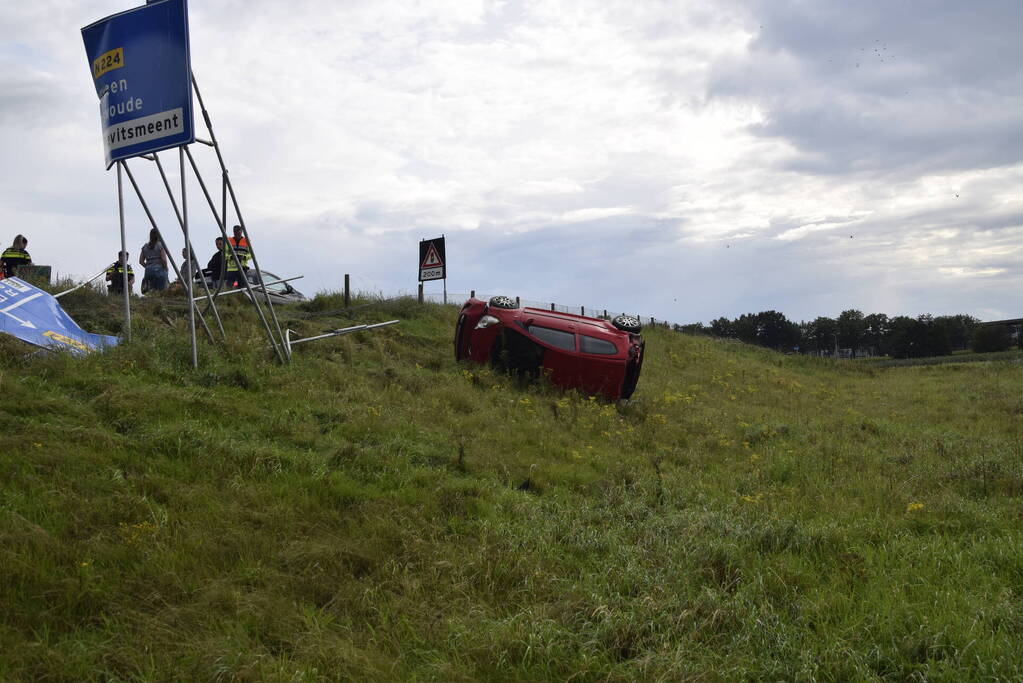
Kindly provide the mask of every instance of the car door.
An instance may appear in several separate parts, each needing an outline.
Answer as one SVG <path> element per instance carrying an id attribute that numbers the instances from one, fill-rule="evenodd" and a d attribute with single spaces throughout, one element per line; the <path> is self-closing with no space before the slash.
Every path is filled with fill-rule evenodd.
<path id="1" fill-rule="evenodd" d="M 581 388 L 580 368 L 577 355 L 577 342 L 573 324 L 569 324 L 559 329 L 531 320 L 526 323 L 525 328 L 530 337 L 544 348 L 543 368 L 553 384 L 562 388 Z"/>
<path id="2" fill-rule="evenodd" d="M 585 392 L 592 395 L 600 394 L 613 399 L 618 397 L 625 377 L 626 363 L 623 357 L 623 351 L 616 342 L 579 332 L 579 361 L 582 387 Z"/>

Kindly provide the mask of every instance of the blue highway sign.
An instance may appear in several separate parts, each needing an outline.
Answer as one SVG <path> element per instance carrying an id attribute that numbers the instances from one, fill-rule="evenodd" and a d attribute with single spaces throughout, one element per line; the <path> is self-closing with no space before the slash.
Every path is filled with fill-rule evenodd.
<path id="1" fill-rule="evenodd" d="M 87 333 L 74 322 L 52 295 L 15 277 L 0 280 L 0 331 L 37 346 L 51 349 L 68 351 L 78 355 L 116 345 L 119 341 L 117 337 Z"/>
<path id="2" fill-rule="evenodd" d="M 189 39 L 186 0 L 160 0 L 101 19 L 81 30 L 100 106 L 106 167 L 110 167 L 115 161 L 195 142 L 191 93 Z"/>

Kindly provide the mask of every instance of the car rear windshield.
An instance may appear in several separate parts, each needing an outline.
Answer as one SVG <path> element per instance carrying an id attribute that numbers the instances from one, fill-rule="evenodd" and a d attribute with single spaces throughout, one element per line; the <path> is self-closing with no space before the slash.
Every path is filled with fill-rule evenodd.
<path id="1" fill-rule="evenodd" d="M 572 333 L 534 325 L 528 327 L 529 333 L 541 341 L 554 347 L 565 350 L 575 351 L 575 335 Z"/>
<path id="2" fill-rule="evenodd" d="M 585 335 L 580 335 L 580 351 L 584 353 L 604 355 L 614 355 L 618 352 L 615 344 L 609 341 Z"/>

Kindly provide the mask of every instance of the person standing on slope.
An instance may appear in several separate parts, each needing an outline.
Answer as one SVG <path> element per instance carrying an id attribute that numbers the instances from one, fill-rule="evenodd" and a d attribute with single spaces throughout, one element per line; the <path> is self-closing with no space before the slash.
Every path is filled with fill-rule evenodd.
<path id="1" fill-rule="evenodd" d="M 16 268 L 23 265 L 32 265 L 31 257 L 25 248 L 27 245 L 27 238 L 19 234 L 14 239 L 10 248 L 6 249 L 0 257 L 0 270 L 3 278 L 10 277 L 16 274 Z"/>
<path id="2" fill-rule="evenodd" d="M 249 270 L 248 263 L 251 257 L 248 241 L 241 226 L 236 224 L 233 228 L 233 237 L 229 238 L 229 245 L 234 251 L 241 265 L 241 271 L 231 254 L 229 249 L 225 248 L 223 257 L 226 264 L 228 286 L 234 288 L 245 287 L 243 278 L 247 279 L 247 274 Z"/>
<path id="3" fill-rule="evenodd" d="M 167 256 L 158 230 L 154 228 L 150 230 L 149 242 L 141 246 L 139 262 L 145 269 L 144 277 L 141 288 L 143 295 L 149 291 L 161 291 L 167 289 L 168 285 Z"/>

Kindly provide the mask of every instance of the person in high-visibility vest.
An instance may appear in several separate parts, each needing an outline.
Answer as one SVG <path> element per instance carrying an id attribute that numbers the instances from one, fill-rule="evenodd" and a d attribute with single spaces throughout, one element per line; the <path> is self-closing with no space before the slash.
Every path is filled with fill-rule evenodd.
<path id="1" fill-rule="evenodd" d="M 119 252 L 119 259 L 109 266 L 106 271 L 105 279 L 108 284 L 108 294 L 120 294 L 124 292 L 125 272 L 125 265 L 127 270 L 127 280 L 130 294 L 131 288 L 135 283 L 135 278 L 132 267 L 128 262 L 129 252 Z"/>
<path id="2" fill-rule="evenodd" d="M 233 237 L 229 238 L 229 245 L 224 246 L 224 261 L 227 270 L 226 281 L 229 287 L 244 287 L 243 278 L 247 278 L 249 268 L 248 263 L 251 257 L 248 241 L 240 225 L 235 225 L 233 229 Z M 243 270 L 239 271 L 238 266 L 231 254 L 232 247 Z"/>
<path id="3" fill-rule="evenodd" d="M 27 245 L 27 238 L 19 234 L 14 239 L 10 248 L 6 249 L 0 257 L 0 270 L 3 278 L 10 277 L 16 274 L 15 269 L 20 266 L 32 264 L 31 257 L 25 248 Z"/>

